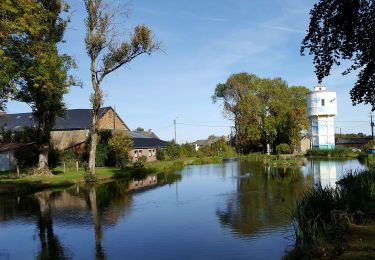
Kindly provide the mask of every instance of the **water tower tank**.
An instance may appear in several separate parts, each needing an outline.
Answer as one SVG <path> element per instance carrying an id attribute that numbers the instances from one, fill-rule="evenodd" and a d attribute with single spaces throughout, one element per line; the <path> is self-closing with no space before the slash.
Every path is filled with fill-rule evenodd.
<path id="1" fill-rule="evenodd" d="M 334 123 L 334 118 L 337 113 L 337 107 L 336 92 L 331 91 L 327 91 L 326 87 L 322 86 L 318 86 L 314 88 L 314 91 L 308 93 L 307 98 L 307 111 L 310 122 L 310 132 L 312 148 L 329 149 L 335 148 Z"/>

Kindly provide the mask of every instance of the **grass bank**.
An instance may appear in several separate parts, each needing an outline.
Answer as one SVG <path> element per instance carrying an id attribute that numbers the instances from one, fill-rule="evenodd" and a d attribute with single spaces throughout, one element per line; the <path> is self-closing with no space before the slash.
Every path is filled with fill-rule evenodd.
<path id="1" fill-rule="evenodd" d="M 240 160 L 257 161 L 262 163 L 266 165 L 274 166 L 289 167 L 301 166 L 303 163 L 303 158 L 302 156 L 298 154 L 282 155 L 278 155 L 256 154 L 247 154 L 249 155 L 245 155 L 239 156 Z"/>
<path id="2" fill-rule="evenodd" d="M 313 157 L 333 158 L 357 158 L 361 155 L 360 154 L 359 152 L 355 152 L 351 149 L 337 148 L 335 149 L 311 149 L 307 150 L 306 155 L 306 156 Z"/>
<path id="3" fill-rule="evenodd" d="M 77 171 L 73 169 L 68 169 L 64 172 L 62 167 L 59 167 L 52 170 L 53 176 L 34 176 L 26 172 L 24 172 L 19 175 L 13 172 L 4 172 L 0 173 L 0 194 L 22 192 L 32 192 L 50 188 L 65 187 L 84 182 L 84 170 L 80 169 Z M 182 169 L 187 165 L 193 165 L 219 163 L 223 163 L 223 157 L 206 157 L 202 158 L 188 158 L 169 161 L 158 161 L 147 163 L 142 168 L 128 167 L 124 168 L 96 167 L 96 173 L 98 181 L 104 181 L 114 179 L 129 179 L 148 174 L 167 174 L 175 172 Z"/>
<path id="4" fill-rule="evenodd" d="M 366 259 L 366 257 L 375 255 L 375 170 L 364 170 L 359 172 L 350 171 L 338 182 L 336 188 L 315 186 L 305 193 L 301 200 L 297 202 L 296 207 L 293 213 L 293 221 L 295 229 L 296 245 L 295 249 L 287 254 L 285 259 L 310 259 L 323 257 L 327 258 L 358 259 L 356 258 Z"/>

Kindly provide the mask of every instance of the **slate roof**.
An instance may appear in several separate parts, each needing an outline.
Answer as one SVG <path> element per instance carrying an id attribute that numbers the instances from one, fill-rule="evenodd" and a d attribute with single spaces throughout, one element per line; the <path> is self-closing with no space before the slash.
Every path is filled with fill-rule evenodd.
<path id="1" fill-rule="evenodd" d="M 92 109 L 71 109 L 67 110 L 65 118 L 57 118 L 54 130 L 65 130 L 90 129 L 92 125 Z M 0 117 L 0 126 L 2 126 L 6 129 L 13 131 L 20 131 L 26 127 L 35 128 L 37 124 L 34 118 L 31 113 L 18 113 L 16 114 L 5 114 Z M 110 107 L 102 107 L 99 112 L 99 118 L 103 116 L 107 111 L 113 109 Z"/>
<path id="2" fill-rule="evenodd" d="M 133 148 L 163 148 L 167 147 L 168 143 L 168 142 L 155 138 L 133 138 Z"/>

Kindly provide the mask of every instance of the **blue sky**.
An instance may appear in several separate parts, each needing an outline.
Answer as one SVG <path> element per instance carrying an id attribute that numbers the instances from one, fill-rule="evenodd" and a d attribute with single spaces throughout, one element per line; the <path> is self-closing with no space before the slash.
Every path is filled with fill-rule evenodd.
<path id="1" fill-rule="evenodd" d="M 224 118 L 220 104 L 212 104 L 211 99 L 216 84 L 224 82 L 231 74 L 245 71 L 264 77 L 282 77 L 291 85 L 302 85 L 312 88 L 317 84 L 311 57 L 299 55 L 300 45 L 309 23 L 309 12 L 315 1 L 279 0 L 188 0 L 133 0 L 130 4 L 130 16 L 118 26 L 119 37 L 126 37 L 128 33 L 136 24 L 143 23 L 149 26 L 162 45 L 163 51 L 150 56 L 141 56 L 128 66 L 110 74 L 102 84 L 105 96 L 104 106 L 116 106 L 117 111 L 130 128 L 134 129 L 138 126 L 155 131 L 161 139 L 170 140 L 174 137 L 173 120 L 177 117 L 177 142 L 192 141 L 205 138 L 210 134 L 221 135 L 229 135 L 231 122 Z M 69 108 L 89 108 L 91 88 L 89 69 L 89 60 L 86 54 L 84 44 L 85 30 L 84 26 L 85 10 L 82 0 L 69 0 L 71 5 L 72 21 L 66 33 L 66 43 L 61 46 L 61 51 L 69 54 L 75 58 L 80 68 L 75 73 L 84 83 L 83 88 L 74 87 L 65 98 Z M 335 67 L 330 75 L 324 82 L 328 89 L 337 91 L 338 107 L 338 115 L 336 119 L 337 133 L 340 127 L 343 133 L 358 132 L 370 133 L 369 120 L 370 106 L 352 106 L 349 93 L 356 79 L 356 73 L 344 77 L 340 73 L 345 69 Z M 8 105 L 8 113 L 23 112 L 30 109 L 26 105 L 13 102 Z M 118 3 L 130 3 L 124 1 Z"/>

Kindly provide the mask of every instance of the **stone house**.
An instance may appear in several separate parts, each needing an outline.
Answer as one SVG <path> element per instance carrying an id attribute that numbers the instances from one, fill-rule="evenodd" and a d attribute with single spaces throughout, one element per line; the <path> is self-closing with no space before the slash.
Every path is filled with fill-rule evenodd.
<path id="1" fill-rule="evenodd" d="M 86 140 L 90 133 L 92 125 L 92 109 L 71 109 L 66 111 L 66 116 L 62 118 L 57 118 L 56 123 L 51 134 L 51 146 L 57 150 L 78 149 L 82 149 Z M 112 107 L 102 107 L 99 112 L 99 127 L 101 130 L 124 131 L 128 132 L 133 141 L 134 145 L 132 150 L 128 152 L 133 158 L 137 158 L 140 156 L 146 156 L 148 161 L 152 161 L 156 160 L 156 148 L 161 147 L 166 147 L 167 142 L 160 140 L 155 134 L 150 131 L 145 133 L 141 133 L 130 131 L 130 129 Z M 31 113 L 18 113 L 16 114 L 4 114 L 0 116 L 0 126 L 7 130 L 16 131 L 22 131 L 25 127 L 36 128 L 36 122 Z"/>

